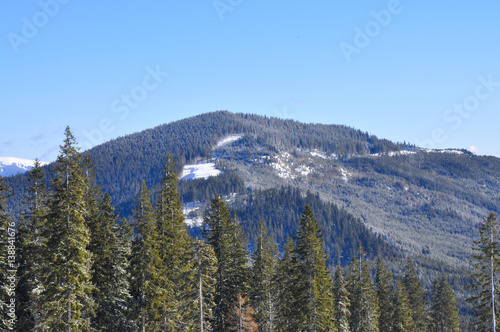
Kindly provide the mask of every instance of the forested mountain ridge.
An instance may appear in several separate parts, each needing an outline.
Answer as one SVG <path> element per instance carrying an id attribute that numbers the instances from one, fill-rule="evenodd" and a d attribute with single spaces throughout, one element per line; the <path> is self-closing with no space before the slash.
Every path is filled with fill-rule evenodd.
<path id="1" fill-rule="evenodd" d="M 180 190 L 186 203 L 195 194 L 197 200 L 205 201 L 222 189 L 221 194 L 239 193 L 234 200 L 244 199 L 249 192 L 289 186 L 299 189 L 305 194 L 308 190 L 319 195 L 322 200 L 335 203 L 364 222 L 371 229 L 404 252 L 426 256 L 459 266 L 467 264 L 475 226 L 489 210 L 498 211 L 500 199 L 500 162 L 499 158 L 474 156 L 463 151 L 457 153 L 433 152 L 390 142 L 345 126 L 313 124 L 305 124 L 295 121 L 221 111 L 201 115 L 167 124 L 113 140 L 87 151 L 95 165 L 97 184 L 109 193 L 122 216 L 130 216 L 132 203 L 143 179 L 150 188 L 157 188 L 166 154 L 173 153 L 179 172 L 184 164 L 213 159 L 218 168 L 225 171 L 220 177 L 197 181 L 195 186 L 181 180 Z M 19 198 L 26 186 L 26 174 L 5 179 Z M 242 135 L 240 139 L 218 147 L 217 143 L 222 139 L 233 134 Z M 12 199 L 12 208 L 19 209 L 20 200 Z"/>

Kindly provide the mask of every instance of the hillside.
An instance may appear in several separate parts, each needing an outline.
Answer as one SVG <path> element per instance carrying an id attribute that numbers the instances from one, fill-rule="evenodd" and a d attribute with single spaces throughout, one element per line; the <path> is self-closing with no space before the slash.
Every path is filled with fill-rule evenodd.
<path id="1" fill-rule="evenodd" d="M 98 184 L 111 195 L 122 216 L 130 215 L 131 205 L 143 178 L 154 191 L 158 184 L 165 157 L 169 152 L 173 154 L 180 174 L 183 165 L 211 162 L 225 173 L 216 178 L 182 181 L 181 188 L 185 202 L 206 200 L 218 192 L 222 194 L 238 193 L 235 204 L 252 192 L 282 187 L 298 188 L 304 194 L 308 191 L 318 194 L 323 201 L 333 203 L 359 219 L 367 227 L 404 253 L 427 256 L 433 259 L 445 261 L 452 266 L 462 267 L 467 264 L 476 224 L 491 210 L 498 211 L 500 199 L 500 162 L 499 158 L 475 156 L 464 151 L 430 151 L 391 142 L 345 126 L 312 124 L 305 124 L 294 121 L 221 111 L 202 115 L 160 126 L 110 141 L 87 151 L 95 164 Z M 12 203 L 12 209 L 20 209 L 19 196 L 22 192 L 27 176 L 20 175 L 6 179 L 18 197 Z"/>

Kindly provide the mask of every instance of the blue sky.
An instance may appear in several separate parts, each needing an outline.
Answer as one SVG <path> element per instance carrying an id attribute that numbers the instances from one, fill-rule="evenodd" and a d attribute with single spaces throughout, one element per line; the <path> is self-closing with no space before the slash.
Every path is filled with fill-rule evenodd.
<path id="1" fill-rule="evenodd" d="M 280 1 L 246 0 L 85 2 L 73 0 L 51 0 L 29 1 L 5 0 L 0 3 L 0 155 L 53 161 L 58 154 L 65 126 L 69 124 L 83 149 L 114 138 L 173 121 L 211 111 L 225 110 L 294 119 L 303 122 L 343 124 L 395 141 L 405 141 L 432 148 L 468 148 L 480 154 L 500 156 L 498 129 L 500 121 L 500 1 L 476 1 L 441 2 L 411 0 L 389 1 Z"/>

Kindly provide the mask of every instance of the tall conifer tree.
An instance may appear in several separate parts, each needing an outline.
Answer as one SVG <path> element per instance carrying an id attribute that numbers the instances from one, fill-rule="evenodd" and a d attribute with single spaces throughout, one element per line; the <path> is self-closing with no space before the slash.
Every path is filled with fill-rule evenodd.
<path id="1" fill-rule="evenodd" d="M 412 312 L 412 318 L 414 326 L 417 331 L 422 331 L 426 330 L 428 321 L 428 314 L 427 309 L 425 305 L 425 300 L 426 294 L 422 283 L 418 277 L 415 267 L 411 259 L 409 257 L 404 268 L 403 284 L 404 288 L 407 292 L 408 298 Z"/>
<path id="2" fill-rule="evenodd" d="M 294 253 L 294 241 L 288 236 L 283 249 L 283 254 L 278 264 L 278 268 L 277 281 L 279 294 L 278 301 L 278 331 L 282 332 L 293 331 L 297 325 L 297 320 L 294 311 L 294 305 L 296 296 L 294 286 L 298 277 L 295 272 L 296 270 L 297 259 Z"/>
<path id="3" fill-rule="evenodd" d="M 297 317 L 299 320 L 298 330 L 303 331 L 329 331 L 333 330 L 332 309 L 333 302 L 331 290 L 333 285 L 330 274 L 326 267 L 326 255 L 323 248 L 323 244 L 322 235 L 314 216 L 314 212 L 310 206 L 306 205 L 303 211 L 299 224 L 294 252 L 297 258 L 296 273 L 298 277 L 295 287 L 296 296 L 295 308 Z"/>
<path id="4" fill-rule="evenodd" d="M 412 311 L 410 307 L 410 302 L 406 291 L 400 281 L 401 280 L 397 280 L 395 287 L 393 305 L 393 316 L 391 322 L 390 331 L 400 332 L 421 331 L 415 329 L 412 317 Z M 380 331 L 386 331 L 385 329 Z"/>
<path id="5" fill-rule="evenodd" d="M 431 292 L 431 298 L 432 302 L 431 307 L 431 332 L 460 332 L 459 323 L 459 313 L 453 289 L 444 276 L 435 280 Z"/>
<path id="6" fill-rule="evenodd" d="M 376 262 L 375 273 L 375 283 L 379 306 L 379 331 L 391 331 L 392 327 L 392 321 L 394 308 L 393 307 L 393 280 L 392 275 L 385 267 L 383 262 L 381 258 L 379 257 Z"/>
<path id="7" fill-rule="evenodd" d="M 65 132 L 66 137 L 63 144 L 54 169 L 55 178 L 52 182 L 54 193 L 50 203 L 50 211 L 47 219 L 50 224 L 50 232 L 47 242 L 47 252 L 50 257 L 47 270 L 44 276 L 45 287 L 41 297 L 44 315 L 44 322 L 42 322 L 44 329 L 62 331 L 82 331 L 90 328 L 90 318 L 93 312 L 94 304 L 92 297 L 91 271 L 92 259 L 91 254 L 87 248 L 90 242 L 90 233 L 85 221 L 85 212 L 86 206 L 84 198 L 85 190 L 85 182 L 81 166 L 81 158 L 77 148 L 75 139 L 68 126 Z"/>
<path id="8" fill-rule="evenodd" d="M 350 305 L 349 294 L 346 287 L 346 283 L 340 263 L 335 270 L 333 290 L 334 312 L 334 324 L 338 332 L 350 332 L 349 323 L 350 313 L 349 309 Z"/>
<path id="9" fill-rule="evenodd" d="M 278 251 L 277 246 L 274 241 L 269 235 L 267 229 L 262 221 L 259 223 L 259 232 L 252 257 L 253 258 L 252 285 L 252 296 L 251 301 L 256 313 L 256 320 L 259 326 L 259 330 L 265 332 L 273 332 L 277 330 L 278 286 L 276 283 L 277 263 L 277 259 Z"/>
<path id="10" fill-rule="evenodd" d="M 481 223 L 479 232 L 480 238 L 474 242 L 473 251 L 474 251 L 473 260 L 474 264 L 472 277 L 477 281 L 476 295 L 467 300 L 473 304 L 475 311 L 475 325 L 478 331 L 495 331 L 498 325 L 498 319 L 500 311 L 498 298 L 500 262 L 500 247 L 499 243 L 500 229 L 498 224 L 496 214 L 490 213 Z"/>
<path id="11" fill-rule="evenodd" d="M 34 168 L 30 171 L 28 179 L 29 185 L 25 199 L 25 210 L 20 219 L 18 227 L 20 267 L 18 271 L 19 278 L 17 294 L 19 298 L 18 325 L 18 330 L 24 330 L 41 331 L 42 313 L 40 302 L 40 294 L 42 293 L 44 286 L 40 278 L 47 263 L 48 263 L 45 256 L 47 243 L 45 236 L 47 235 L 48 195 L 45 181 L 45 175 L 39 161 L 35 160 Z"/>

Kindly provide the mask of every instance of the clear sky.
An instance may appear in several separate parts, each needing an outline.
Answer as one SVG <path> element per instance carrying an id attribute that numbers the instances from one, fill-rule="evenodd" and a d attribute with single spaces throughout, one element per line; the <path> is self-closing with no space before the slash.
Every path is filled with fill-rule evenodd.
<path id="1" fill-rule="evenodd" d="M 358 1 L 336 0 L 301 1 L 238 0 L 152 1 L 2 0 L 0 5 L 0 155 L 52 161 L 56 158 L 66 125 L 70 126 L 81 146 L 88 147 L 125 135 L 162 124 L 207 112 L 223 110 L 289 118 L 308 123 L 343 124 L 395 141 L 406 141 L 426 147 L 471 149 L 477 153 L 500 156 L 500 4 L 499 0 L 471 1 L 426 1 L 422 0 Z"/>

